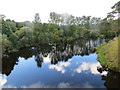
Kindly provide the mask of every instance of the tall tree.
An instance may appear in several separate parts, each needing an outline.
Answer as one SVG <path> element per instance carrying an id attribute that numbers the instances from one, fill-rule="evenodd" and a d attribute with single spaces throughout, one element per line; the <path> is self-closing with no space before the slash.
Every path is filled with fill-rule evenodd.
<path id="1" fill-rule="evenodd" d="M 112 13 L 114 14 L 118 13 L 119 16 L 120 12 L 120 1 L 118 1 L 115 5 L 110 8 L 113 9 Z"/>
<path id="2" fill-rule="evenodd" d="M 61 15 L 54 12 L 51 12 L 50 14 L 49 23 L 54 24 L 60 25 L 61 17 Z"/>
<path id="3" fill-rule="evenodd" d="M 41 20 L 39 14 L 40 13 L 36 13 L 34 17 L 34 21 L 35 23 L 39 22 L 40 24 Z"/>

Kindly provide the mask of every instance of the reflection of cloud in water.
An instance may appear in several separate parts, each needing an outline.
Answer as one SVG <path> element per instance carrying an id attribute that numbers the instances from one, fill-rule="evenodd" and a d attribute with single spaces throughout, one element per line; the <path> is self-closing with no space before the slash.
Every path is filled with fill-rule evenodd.
<path id="1" fill-rule="evenodd" d="M 48 63 L 51 62 L 49 55 L 49 53 L 47 57 L 43 57 L 44 63 Z"/>
<path id="2" fill-rule="evenodd" d="M 66 82 L 61 82 L 57 85 L 56 86 L 48 85 L 43 84 L 45 83 L 37 82 L 39 83 L 35 83 L 27 86 L 23 86 L 19 87 L 24 89 L 21 90 L 26 90 L 26 88 L 74 88 L 72 87 L 79 88 L 94 88 L 94 86 L 93 86 L 88 82 L 83 83 L 81 86 L 71 86 L 68 82 L 64 83 Z M 5 86 L 2 87 L 4 88 L 15 88 L 17 90 L 17 87 L 9 85 Z M 0 89 L 1 89 L 1 88 L 0 87 Z"/>
<path id="3" fill-rule="evenodd" d="M 109 71 L 104 71 L 100 74 L 103 76 L 107 76 L 108 72 Z"/>
<path id="4" fill-rule="evenodd" d="M 91 86 L 89 82 L 85 82 L 87 83 L 84 83 L 82 88 L 94 88 L 92 85 Z"/>
<path id="5" fill-rule="evenodd" d="M 17 88 L 14 86 L 8 85 L 4 85 L 7 83 L 7 79 L 5 78 L 8 78 L 4 75 L 0 74 L 0 90 L 3 88 Z"/>
<path id="6" fill-rule="evenodd" d="M 61 72 L 61 73 L 65 73 L 66 71 L 64 67 L 66 67 L 70 65 L 70 62 L 60 62 L 59 64 L 55 65 L 51 65 L 50 64 L 49 69 L 54 69 Z"/>
<path id="7" fill-rule="evenodd" d="M 96 75 L 99 74 L 100 74 L 97 70 L 97 67 L 100 66 L 101 67 L 100 63 L 98 62 L 94 63 L 86 62 L 82 62 L 82 63 L 78 68 L 74 69 L 75 72 L 80 73 L 87 70 L 90 70 L 91 73 Z M 102 73 L 101 74 L 101 75 L 105 75 L 106 76 L 107 75 L 107 71 L 105 71 Z"/>
<path id="8" fill-rule="evenodd" d="M 31 85 L 27 86 L 22 86 L 22 88 L 50 88 L 50 86 L 42 84 L 41 82 L 37 82 L 39 83 L 35 83 Z"/>
<path id="9" fill-rule="evenodd" d="M 5 75 L 0 74 L 0 90 L 2 89 L 3 85 L 7 82 L 6 77 Z"/>
<path id="10" fill-rule="evenodd" d="M 16 86 L 8 85 L 4 86 L 2 87 L 4 88 L 18 88 Z"/>
<path id="11" fill-rule="evenodd" d="M 70 84 L 69 83 L 65 83 L 63 82 L 59 84 L 58 87 L 59 88 L 70 88 Z"/>
<path id="12" fill-rule="evenodd" d="M 36 83 L 35 83 L 31 85 L 27 86 L 23 86 L 20 88 L 70 88 L 70 84 L 68 83 L 63 83 L 65 82 L 59 83 L 56 87 L 54 86 L 46 85 L 40 82 Z"/>
<path id="13" fill-rule="evenodd" d="M 97 66 L 101 66 L 100 65 L 99 63 L 92 63 L 86 62 L 82 62 L 82 63 L 78 68 L 74 69 L 75 72 L 80 73 L 87 70 L 91 70 L 89 71 L 93 74 L 99 74 L 99 72 L 97 70 Z"/>
<path id="14" fill-rule="evenodd" d="M 46 85 L 40 82 L 36 83 L 35 83 L 31 85 L 27 86 L 23 86 L 20 88 L 73 88 L 73 86 L 71 86 L 68 82 L 64 83 L 66 82 L 61 82 L 56 86 Z M 86 82 L 82 84 L 81 87 L 77 86 L 79 87 L 76 86 L 76 88 L 92 88 L 94 87 L 88 82 Z"/>

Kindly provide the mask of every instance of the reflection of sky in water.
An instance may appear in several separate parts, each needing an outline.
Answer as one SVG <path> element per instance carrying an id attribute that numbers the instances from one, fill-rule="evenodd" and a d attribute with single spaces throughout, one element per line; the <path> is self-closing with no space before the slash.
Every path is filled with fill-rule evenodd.
<path id="1" fill-rule="evenodd" d="M 6 77 L 5 75 L 0 74 L 0 90 L 1 90 L 2 86 L 7 82 Z"/>
<path id="2" fill-rule="evenodd" d="M 38 68 L 36 63 L 34 59 L 35 58 L 34 56 L 26 60 L 23 58 L 19 58 L 19 64 L 17 65 L 15 65 L 14 69 L 11 74 L 7 77 L 0 75 L 0 86 L 4 86 L 2 85 L 5 84 L 4 87 L 17 87 L 30 88 L 34 87 L 39 88 L 45 88 L 56 87 L 60 88 L 77 87 L 86 87 L 90 88 L 95 87 L 104 87 L 104 81 L 101 80 L 101 76 L 99 72 L 97 70 L 97 66 L 100 66 L 99 62 L 96 60 L 97 56 L 96 54 L 92 54 L 88 56 L 73 56 L 72 58 L 65 62 L 65 61 L 58 62 L 58 64 L 54 65 L 50 63 L 50 59 L 47 57 L 45 58 L 41 68 Z"/>

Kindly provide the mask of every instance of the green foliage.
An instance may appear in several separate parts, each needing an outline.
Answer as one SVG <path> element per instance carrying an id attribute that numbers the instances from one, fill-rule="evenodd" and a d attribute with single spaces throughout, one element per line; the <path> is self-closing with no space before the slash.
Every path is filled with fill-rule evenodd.
<path id="1" fill-rule="evenodd" d="M 0 35 L 2 35 L 2 52 L 5 53 L 6 51 L 10 51 L 12 44 L 8 38 L 7 35 L 3 34 L 3 36 L 1 33 Z"/>
<path id="2" fill-rule="evenodd" d="M 15 22 L 10 21 L 6 21 L 6 23 L 9 29 L 13 32 L 17 31 L 16 24 Z"/>
<path id="3" fill-rule="evenodd" d="M 55 24 L 59 25 L 62 20 L 61 19 L 61 15 L 54 12 L 51 12 L 50 15 L 49 23 L 54 24 Z"/>
<path id="4" fill-rule="evenodd" d="M 112 12 L 113 14 L 120 13 L 120 2 L 119 0 L 116 4 L 115 2 L 115 5 L 110 8 L 114 9 Z"/>
<path id="5" fill-rule="evenodd" d="M 93 38 L 104 37 L 106 38 L 118 36 L 118 29 L 119 19 L 114 19 L 114 17 L 113 17 L 115 13 L 112 13 L 117 11 L 118 14 L 120 12 L 117 9 L 119 5 L 119 2 L 112 7 L 113 10 L 114 8 L 113 12 L 108 14 L 107 18 L 101 20 L 101 18 L 94 17 L 88 16 L 76 17 L 72 15 L 66 14 L 68 13 L 60 14 L 53 12 L 50 13 L 49 23 L 43 23 L 41 22 L 39 13 L 36 13 L 34 17 L 34 21 L 32 22 L 27 21 L 23 22 L 16 22 L 12 20 L 8 19 L 5 22 L 4 17 L 6 16 L 2 15 L 0 17 L 1 17 L 0 22 L 0 27 L 2 27 L 3 43 L 3 51 L 15 51 L 23 47 L 28 47 L 37 45 L 45 43 L 52 43 L 56 42 L 69 41 L 77 39 L 82 39 L 80 38 L 86 39 Z"/>
<path id="6" fill-rule="evenodd" d="M 81 38 L 85 37 L 85 36 L 87 29 L 84 27 L 79 26 L 77 27 L 76 28 L 76 29 L 74 33 L 74 37 L 77 38 Z"/>
<path id="7" fill-rule="evenodd" d="M 34 42 L 34 37 L 33 30 L 29 27 L 21 27 L 23 28 L 19 28 L 21 29 L 15 32 L 15 33 L 18 38 L 18 46 L 21 47 L 26 47 L 24 46 L 28 47 L 26 46 L 32 46 Z"/>
<path id="8" fill-rule="evenodd" d="M 100 34 L 103 35 L 104 35 L 104 37 L 110 38 L 108 37 L 113 37 L 117 36 L 118 32 L 118 22 L 115 21 L 117 20 L 114 20 L 110 21 L 105 19 L 101 22 L 100 27 Z"/>
<path id="9" fill-rule="evenodd" d="M 13 51 L 15 51 L 19 48 L 18 45 L 18 39 L 19 37 L 14 33 L 12 33 L 9 37 L 10 42 L 11 40 L 12 46 L 11 47 Z"/>
<path id="10" fill-rule="evenodd" d="M 8 36 L 13 33 L 13 32 L 9 23 L 10 22 L 7 22 L 3 20 L 2 23 L 2 34 L 6 34 Z"/>
<path id="11" fill-rule="evenodd" d="M 63 31 L 63 30 L 54 29 L 53 33 L 52 31 L 51 34 L 52 32 L 52 37 L 53 41 L 60 41 L 62 39 Z"/>

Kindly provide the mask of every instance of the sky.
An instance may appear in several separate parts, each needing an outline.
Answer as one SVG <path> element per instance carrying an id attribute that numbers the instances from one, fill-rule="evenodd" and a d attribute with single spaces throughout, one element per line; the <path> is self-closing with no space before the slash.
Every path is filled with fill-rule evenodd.
<path id="1" fill-rule="evenodd" d="M 6 19 L 9 19 L 14 20 L 19 22 L 24 21 L 33 21 L 35 13 L 39 13 L 40 17 L 42 22 L 46 22 L 48 21 L 50 12 L 54 12 L 62 14 L 62 13 L 66 13 L 71 14 L 75 16 L 83 16 L 83 15 L 87 16 L 98 17 L 105 18 L 107 14 L 107 13 L 111 11 L 111 7 L 117 2 L 120 0 L 0 0 L 0 14 L 4 14 L 6 17 Z"/>

